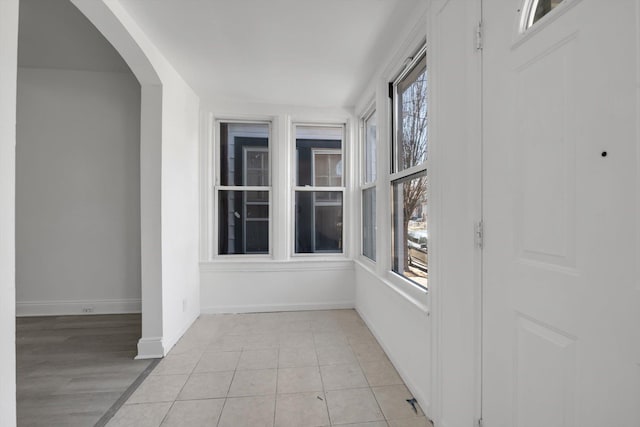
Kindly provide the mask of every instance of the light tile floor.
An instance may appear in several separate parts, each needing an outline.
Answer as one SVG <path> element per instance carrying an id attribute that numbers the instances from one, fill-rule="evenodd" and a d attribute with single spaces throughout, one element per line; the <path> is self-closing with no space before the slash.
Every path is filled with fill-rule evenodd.
<path id="1" fill-rule="evenodd" d="M 416 413 L 407 401 L 412 396 L 374 337 L 354 310 L 315 311 L 228 315 L 202 315 L 107 425 L 111 427 L 205 426 L 232 427 L 312 427 L 337 426 L 364 427 L 432 427 L 419 406 Z"/>

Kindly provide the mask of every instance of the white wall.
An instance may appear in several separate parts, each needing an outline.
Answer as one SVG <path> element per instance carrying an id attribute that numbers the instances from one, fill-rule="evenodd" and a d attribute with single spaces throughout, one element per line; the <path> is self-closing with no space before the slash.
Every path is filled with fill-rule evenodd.
<path id="1" fill-rule="evenodd" d="M 206 263 L 201 264 L 201 279 L 202 287 L 201 304 L 203 313 L 234 313 L 346 308 L 354 308 L 355 296 L 353 261 L 349 260 L 344 261 L 304 262 L 254 261 L 250 262 Z"/>
<path id="2" fill-rule="evenodd" d="M 342 308 L 355 307 L 355 291 L 352 255 L 352 236 L 345 231 L 344 254 L 317 254 L 293 255 L 293 213 L 292 170 L 294 153 L 292 131 L 294 123 L 317 123 L 346 124 L 344 146 L 347 193 L 344 200 L 345 218 L 344 231 L 349 229 L 355 204 L 349 196 L 355 170 L 354 161 L 355 138 L 353 112 L 339 108 L 321 108 L 283 105 L 219 102 L 213 99 L 205 99 L 202 108 L 208 120 L 203 123 L 200 163 L 201 197 L 200 233 L 201 237 L 201 307 L 203 313 L 221 313 Z M 216 119 L 268 120 L 273 124 L 270 145 L 272 190 L 271 217 L 271 255 L 230 255 L 216 256 L 213 227 L 214 223 L 212 180 L 215 173 L 215 165 L 208 160 L 213 158 L 215 140 L 214 123 Z"/>
<path id="3" fill-rule="evenodd" d="M 142 85 L 141 138 L 142 296 L 143 336 L 138 345 L 138 358 L 161 357 L 168 352 L 200 313 L 200 295 L 198 261 L 198 154 L 199 128 L 199 98 L 117 1 L 72 0 L 75 4 L 103 34 L 123 57 Z"/>
<path id="4" fill-rule="evenodd" d="M 16 190 L 16 262 L 17 315 L 79 314 L 88 309 L 96 313 L 140 312 L 140 86 L 131 73 L 32 68 L 18 68 Z"/>
<path id="5" fill-rule="evenodd" d="M 429 417 L 439 426 L 471 426 L 479 419 L 480 389 L 480 292 L 481 252 L 474 242 L 474 224 L 481 219 L 480 186 L 481 145 L 480 133 L 480 53 L 476 50 L 474 28 L 480 17 L 479 5 L 460 0 L 433 0 L 427 9 L 417 14 L 413 29 L 403 36 L 364 94 L 356 110 L 360 114 L 365 113 L 373 99 L 377 108 L 378 124 L 377 251 L 378 259 L 375 264 L 361 256 L 356 262 L 356 308 L 383 346 L 399 372 Z M 391 113 L 387 96 L 387 84 L 399 74 L 405 61 L 426 39 L 427 45 L 429 116 L 429 153 L 427 164 L 429 179 L 429 292 L 422 295 L 406 281 L 391 272 L 390 253 L 389 160 L 389 129 Z"/>
<path id="6" fill-rule="evenodd" d="M 356 309 L 385 351 L 402 378 L 427 415 L 430 415 L 432 378 L 431 371 L 431 333 L 432 327 L 427 306 L 406 294 L 378 275 L 371 269 L 361 263 L 357 262 L 355 267 L 357 292 Z"/>
<path id="7" fill-rule="evenodd" d="M 0 340 L 0 411 L 3 426 L 10 427 L 15 426 L 16 418 L 15 311 L 15 208 L 15 134 L 16 112 L 15 108 L 16 90 L 18 15 L 18 0 L 0 0 L 0 174 Z"/>
<path id="8" fill-rule="evenodd" d="M 426 35 L 426 3 L 413 14 L 413 21 L 407 23 L 386 52 L 373 77 L 356 108 L 356 113 L 361 117 L 368 112 L 371 105 L 375 105 L 377 114 L 377 177 L 376 200 L 377 205 L 376 232 L 376 249 L 377 259 L 375 263 L 360 255 L 360 236 L 361 222 L 359 217 L 354 220 L 353 232 L 357 240 L 355 251 L 356 309 L 380 343 L 404 381 L 427 415 L 431 416 L 433 378 L 431 369 L 432 363 L 433 322 L 431 316 L 431 299 L 429 294 L 411 284 L 405 279 L 391 272 L 391 221 L 392 215 L 390 203 L 391 198 L 389 181 L 390 147 L 390 111 L 387 85 L 402 71 L 402 64 L 423 45 Z M 356 192 L 354 199 L 359 202 L 361 196 Z"/>
<path id="9" fill-rule="evenodd" d="M 163 332 L 165 351 L 169 350 L 177 341 L 200 313 L 200 287 L 198 263 L 199 234 L 198 217 L 199 208 L 198 187 L 199 99 L 175 71 L 171 69 L 160 75 L 163 80 L 162 192 L 162 234 Z"/>

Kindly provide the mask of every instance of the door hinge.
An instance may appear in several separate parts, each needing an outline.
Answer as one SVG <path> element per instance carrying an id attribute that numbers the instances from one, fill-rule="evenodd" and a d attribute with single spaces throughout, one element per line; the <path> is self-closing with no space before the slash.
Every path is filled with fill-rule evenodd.
<path id="1" fill-rule="evenodd" d="M 483 220 L 479 221 L 475 224 L 474 236 L 475 238 L 475 245 L 480 249 L 484 248 L 483 247 L 484 235 L 484 231 Z"/>
<path id="2" fill-rule="evenodd" d="M 483 33 L 482 20 L 477 23 L 475 34 L 475 44 L 476 50 L 482 50 L 483 48 Z"/>

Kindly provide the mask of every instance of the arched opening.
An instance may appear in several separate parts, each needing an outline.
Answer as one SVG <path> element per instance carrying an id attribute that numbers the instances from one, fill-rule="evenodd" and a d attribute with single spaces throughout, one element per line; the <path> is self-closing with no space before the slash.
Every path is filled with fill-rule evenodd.
<path id="1" fill-rule="evenodd" d="M 132 358 L 162 357 L 163 353 L 154 348 L 141 355 L 137 346 L 149 336 L 161 336 L 161 304 L 148 297 L 145 315 L 142 302 L 145 298 L 142 283 L 151 283 L 160 296 L 159 223 L 153 188 L 159 188 L 159 140 L 161 87 L 155 79 L 152 88 L 144 87 L 117 50 L 69 0 L 21 0 L 18 47 L 16 153 L 16 285 L 18 422 L 28 424 L 41 422 L 67 424 L 69 414 L 79 423 L 94 424 L 149 364 Z M 61 415 L 43 403 L 56 399 L 56 395 L 65 395 L 71 410 Z M 151 149 L 141 141 L 155 140 L 158 144 Z M 86 390 L 80 385 L 87 381 L 94 385 Z M 140 314 L 152 327 L 144 328 Z M 85 402 L 99 395 L 92 405 Z M 142 218 L 143 212 L 156 211 Z"/>

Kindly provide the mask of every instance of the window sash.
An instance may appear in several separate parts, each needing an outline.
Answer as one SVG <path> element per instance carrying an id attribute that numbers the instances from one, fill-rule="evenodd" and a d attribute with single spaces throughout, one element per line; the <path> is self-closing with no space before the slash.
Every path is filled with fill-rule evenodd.
<path id="1" fill-rule="evenodd" d="M 226 257 L 241 256 L 269 256 L 272 252 L 272 204 L 273 198 L 271 182 L 272 178 L 272 157 L 271 153 L 272 133 L 271 121 L 215 120 L 214 154 L 212 165 L 215 165 L 212 214 L 213 234 L 213 255 Z M 250 248 L 252 238 L 256 238 L 256 227 L 260 228 L 260 233 L 267 233 L 267 249 L 255 251 Z M 232 193 L 236 194 L 230 200 L 241 197 L 241 206 L 227 206 L 227 212 L 222 213 L 221 196 Z M 266 145 L 247 145 L 235 147 L 236 141 L 231 138 L 255 138 L 266 139 Z M 261 165 L 257 168 L 251 167 L 249 163 L 251 153 L 267 153 L 260 160 Z M 250 173 L 258 171 L 259 181 L 265 183 L 260 185 L 248 185 Z M 236 241 L 235 231 L 230 235 L 230 229 L 234 230 L 239 227 L 242 231 L 238 231 L 241 241 Z M 224 144 L 228 156 L 222 157 Z M 262 193 L 266 193 L 266 200 L 257 196 Z M 223 178 L 221 174 L 224 169 L 229 176 Z M 223 136 L 223 124 L 226 128 L 226 134 Z M 226 241 L 222 242 L 223 236 L 227 236 Z M 220 185 L 224 182 L 233 185 Z M 264 216 L 264 207 L 266 207 L 266 216 Z M 229 215 L 240 215 L 233 218 Z M 224 168 L 222 162 L 227 162 Z M 237 161 L 239 155 L 241 160 Z"/>
<path id="2" fill-rule="evenodd" d="M 422 171 L 414 174 L 390 181 L 390 187 L 392 201 L 391 205 L 392 209 L 391 247 L 392 271 L 396 274 L 410 281 L 417 286 L 427 290 L 426 278 L 426 274 L 422 274 L 422 269 L 411 271 L 405 264 L 410 258 L 408 241 L 409 237 L 410 215 L 414 213 L 418 206 L 414 206 L 413 212 L 408 212 L 409 218 L 405 218 L 405 201 L 404 197 L 406 193 L 401 185 L 408 184 L 415 180 L 424 179 L 424 183 L 425 187 L 419 197 L 425 200 L 418 200 L 415 202 L 427 203 L 428 177 L 426 169 Z M 425 212 L 422 213 L 425 221 L 425 226 L 424 230 L 428 233 L 428 219 Z M 400 224 L 404 225 L 406 220 L 407 230 L 400 228 Z M 401 191 L 397 191 L 400 187 Z"/>
<path id="3" fill-rule="evenodd" d="M 264 187 L 218 187 L 214 192 L 216 207 L 215 211 L 216 223 L 217 256 L 270 255 L 272 246 L 272 229 L 271 225 L 272 207 L 272 192 Z M 266 245 L 266 250 L 255 250 L 248 247 L 256 237 L 255 226 L 260 223 L 266 223 L 266 227 L 262 231 L 267 234 Z M 258 202 L 248 200 L 249 195 L 253 192 L 267 193 L 267 200 Z M 261 207 L 267 206 L 266 216 L 250 216 L 252 212 L 260 212 L 260 208 L 252 211 L 251 207 Z M 223 206 L 221 198 L 225 195 L 234 196 L 227 199 L 226 211 L 222 212 Z M 241 205 L 237 210 L 236 197 L 240 197 Z M 223 242 L 224 236 L 228 236 Z"/>
<path id="4" fill-rule="evenodd" d="M 361 239 L 361 254 L 372 261 L 376 262 L 376 243 L 377 239 L 376 232 L 376 205 L 377 193 L 375 185 L 361 190 L 361 198 L 362 202 L 361 207 L 362 214 Z M 373 195 L 370 199 L 366 197 L 369 194 Z M 370 202 L 370 206 L 366 204 Z"/>
<path id="5" fill-rule="evenodd" d="M 428 142 L 426 132 L 424 136 L 425 152 L 419 162 L 406 166 L 401 162 L 403 153 L 399 150 L 404 140 L 402 116 L 403 112 L 400 107 L 403 101 L 402 97 L 403 93 L 415 83 L 420 75 L 427 72 L 426 59 L 426 46 L 423 46 L 392 84 L 393 88 L 393 101 L 392 130 L 391 169 L 390 174 L 402 173 L 405 170 L 426 164 L 427 156 Z M 427 109 L 426 87 L 425 88 L 424 113 L 426 118 Z"/>
<path id="6" fill-rule="evenodd" d="M 362 182 L 364 185 L 374 183 L 376 182 L 377 174 L 377 147 L 378 143 L 377 132 L 377 114 L 375 109 L 371 109 L 373 110 L 367 114 L 363 120 L 362 160 L 363 164 L 362 177 Z M 375 129 L 373 135 L 371 133 L 371 129 Z M 372 121 L 374 125 L 369 125 Z"/>
<path id="7" fill-rule="evenodd" d="M 324 189 L 320 190 L 308 188 L 294 191 L 293 216 L 293 231 L 294 243 L 293 248 L 294 256 L 325 254 L 343 255 L 345 234 L 344 225 L 344 189 L 332 191 Z M 334 239 L 336 248 L 318 248 L 319 231 L 326 231 L 325 245 Z M 338 200 L 322 201 L 317 201 L 317 193 L 330 193 L 339 194 Z M 335 221 L 335 229 L 326 228 L 327 210 L 329 214 L 334 211 Z M 318 215 L 318 209 L 325 211 L 324 215 Z"/>

